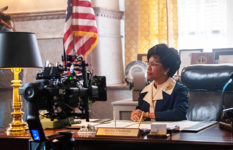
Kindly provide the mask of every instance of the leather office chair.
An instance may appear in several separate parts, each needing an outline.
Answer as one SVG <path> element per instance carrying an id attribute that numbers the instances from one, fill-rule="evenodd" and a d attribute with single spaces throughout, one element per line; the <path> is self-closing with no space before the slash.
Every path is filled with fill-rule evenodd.
<path id="1" fill-rule="evenodd" d="M 230 78 L 230 76 L 233 71 L 233 64 L 205 64 L 200 65 L 193 65 L 183 68 L 181 75 L 181 82 L 188 87 L 189 93 L 188 102 L 189 100 L 189 106 L 187 114 L 187 119 L 194 121 L 219 121 L 221 116 L 223 105 L 221 96 L 223 87 Z M 226 108 L 233 107 L 233 85 L 228 86 L 227 91 L 224 95 L 224 104 Z"/>

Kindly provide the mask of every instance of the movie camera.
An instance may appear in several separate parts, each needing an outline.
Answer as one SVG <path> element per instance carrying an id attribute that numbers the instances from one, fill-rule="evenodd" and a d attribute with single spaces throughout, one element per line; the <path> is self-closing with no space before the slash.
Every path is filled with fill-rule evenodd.
<path id="1" fill-rule="evenodd" d="M 38 110 L 47 110 L 48 112 L 45 116 L 52 119 L 62 119 L 71 116 L 77 116 L 77 117 L 89 119 L 89 115 L 88 102 L 100 101 L 104 101 L 107 99 L 106 94 L 106 78 L 103 76 L 93 76 L 91 72 L 86 70 L 87 65 L 88 66 L 80 55 L 66 55 L 62 57 L 64 65 L 59 64 L 55 66 L 51 66 L 48 64 L 44 67 L 42 72 L 38 73 L 36 77 L 37 82 L 33 83 L 27 83 L 20 89 L 20 93 L 26 101 L 34 102 L 36 105 Z"/>
<path id="2" fill-rule="evenodd" d="M 44 134 L 42 126 L 39 117 L 39 110 L 47 110 L 46 117 L 52 120 L 57 119 L 64 119 L 70 117 L 75 117 L 85 119 L 89 122 L 89 103 L 97 101 L 107 101 L 106 86 L 106 80 L 105 76 L 93 76 L 91 72 L 85 68 L 89 67 L 81 55 L 64 55 L 62 58 L 63 64 L 59 64 L 55 66 L 51 66 L 48 62 L 41 72 L 37 74 L 35 83 L 27 83 L 20 88 L 19 89 L 19 94 L 23 96 L 26 101 L 27 115 L 27 122 L 29 126 L 30 131 L 34 141 L 39 141 L 40 144 L 42 140 L 43 141 L 48 141 Z M 62 134 L 62 136 L 67 135 L 68 134 Z"/>

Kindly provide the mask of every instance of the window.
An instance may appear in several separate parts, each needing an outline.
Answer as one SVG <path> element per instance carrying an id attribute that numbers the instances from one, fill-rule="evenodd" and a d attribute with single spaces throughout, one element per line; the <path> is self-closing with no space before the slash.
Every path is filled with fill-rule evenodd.
<path id="1" fill-rule="evenodd" d="M 231 11 L 233 7 L 226 3 L 233 3 L 228 0 L 178 0 L 178 32 L 179 36 L 178 41 L 178 49 L 195 49 L 200 48 L 204 50 L 204 52 L 212 51 L 213 48 L 233 47 L 231 43 L 232 43 L 232 37 L 228 35 L 233 32 L 231 28 L 228 29 L 228 22 L 233 19 L 228 19 L 233 15 L 227 15 L 233 13 Z"/>

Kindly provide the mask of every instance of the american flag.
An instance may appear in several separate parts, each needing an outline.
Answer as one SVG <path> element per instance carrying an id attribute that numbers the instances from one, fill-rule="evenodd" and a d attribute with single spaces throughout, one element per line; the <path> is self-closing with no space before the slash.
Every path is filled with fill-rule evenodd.
<path id="1" fill-rule="evenodd" d="M 66 19 L 64 31 L 64 37 L 63 41 L 66 54 L 74 53 L 83 55 L 84 58 L 91 52 L 96 45 L 98 40 L 98 34 L 95 16 L 95 14 L 91 4 L 91 0 L 68 0 L 67 5 Z"/>

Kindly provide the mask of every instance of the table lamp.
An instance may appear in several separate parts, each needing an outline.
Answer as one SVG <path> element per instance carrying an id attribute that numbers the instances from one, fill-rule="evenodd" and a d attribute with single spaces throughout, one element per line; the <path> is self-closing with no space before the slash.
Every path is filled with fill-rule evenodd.
<path id="1" fill-rule="evenodd" d="M 7 128 L 7 134 L 14 134 L 16 135 L 25 133 L 27 126 L 26 122 L 24 122 L 22 118 L 23 114 L 21 110 L 22 105 L 21 98 L 18 91 L 20 86 L 21 86 L 21 80 L 19 80 L 19 74 L 22 68 L 42 68 L 42 62 L 37 42 L 36 37 L 34 33 L 26 32 L 1 32 L 0 35 L 0 69 L 11 69 L 14 75 L 14 80 L 10 81 L 12 82 L 13 90 L 13 102 L 12 106 L 13 110 L 12 115 L 13 121 L 9 124 L 9 128 Z"/>

